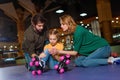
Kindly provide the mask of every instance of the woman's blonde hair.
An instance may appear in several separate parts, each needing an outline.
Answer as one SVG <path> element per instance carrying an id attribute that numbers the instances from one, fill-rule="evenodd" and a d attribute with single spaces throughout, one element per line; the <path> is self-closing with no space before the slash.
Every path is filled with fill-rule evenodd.
<path id="1" fill-rule="evenodd" d="M 70 33 L 74 32 L 75 29 L 77 24 L 76 23 L 72 17 L 70 15 L 66 14 L 64 15 L 59 18 L 60 19 L 60 23 L 61 21 L 63 25 L 64 24 L 68 25 L 68 30 Z"/>

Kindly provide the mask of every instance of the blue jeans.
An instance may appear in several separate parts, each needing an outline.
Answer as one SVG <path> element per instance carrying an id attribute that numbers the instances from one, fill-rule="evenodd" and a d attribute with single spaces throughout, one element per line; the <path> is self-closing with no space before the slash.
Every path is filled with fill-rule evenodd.
<path id="1" fill-rule="evenodd" d="M 31 67 L 30 64 L 31 58 L 29 54 L 30 53 L 24 53 L 25 58 L 26 62 L 26 67 L 27 65 L 28 70 L 34 70 L 35 68 L 36 67 Z"/>
<path id="2" fill-rule="evenodd" d="M 46 62 L 48 61 L 49 63 L 49 67 L 50 69 L 54 69 L 54 66 L 59 63 L 58 61 L 54 59 L 48 51 L 47 48 L 44 52 L 46 55 L 47 56 L 41 59 Z"/>
<path id="3" fill-rule="evenodd" d="M 44 52 L 46 55 L 46 57 L 42 58 L 43 62 L 44 60 L 46 64 L 47 60 L 49 63 L 49 67 L 50 69 L 54 69 L 54 66 L 59 63 L 59 62 L 52 57 L 51 54 L 49 54 L 48 50 L 45 50 Z M 30 53 L 24 53 L 24 54 L 26 61 L 27 65 L 28 63 L 28 70 L 30 68 L 34 69 L 34 67 L 30 67 L 29 62 L 30 64 L 31 58 L 29 54 Z"/>
<path id="4" fill-rule="evenodd" d="M 111 49 L 110 46 L 105 46 L 103 47 L 98 49 L 93 52 L 87 56 L 80 56 L 75 59 L 75 62 L 76 66 L 90 67 L 95 66 L 105 65 L 108 64 L 107 59 L 108 61 L 108 57 L 109 57 L 111 53 Z"/>

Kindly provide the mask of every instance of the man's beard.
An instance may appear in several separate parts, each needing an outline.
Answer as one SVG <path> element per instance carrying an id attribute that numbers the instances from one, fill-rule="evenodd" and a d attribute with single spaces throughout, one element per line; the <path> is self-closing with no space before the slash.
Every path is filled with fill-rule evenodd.
<path id="1" fill-rule="evenodd" d="M 42 31 L 43 30 L 38 30 L 35 26 L 34 28 L 37 33 L 41 33 Z"/>

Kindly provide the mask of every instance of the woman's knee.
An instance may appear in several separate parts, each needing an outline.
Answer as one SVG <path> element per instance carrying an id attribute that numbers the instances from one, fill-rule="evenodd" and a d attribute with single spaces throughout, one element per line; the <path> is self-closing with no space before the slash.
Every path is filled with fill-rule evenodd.
<path id="1" fill-rule="evenodd" d="M 90 65 L 88 61 L 89 60 L 83 60 L 82 62 L 82 66 L 85 67 L 89 67 Z"/>

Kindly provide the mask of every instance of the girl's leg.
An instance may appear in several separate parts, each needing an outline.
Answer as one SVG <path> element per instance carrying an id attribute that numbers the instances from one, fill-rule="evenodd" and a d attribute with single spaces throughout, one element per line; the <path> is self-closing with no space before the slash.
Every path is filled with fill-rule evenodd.
<path id="1" fill-rule="evenodd" d="M 49 65 L 50 69 L 54 69 L 54 66 L 58 64 L 59 62 L 56 60 L 51 56 L 49 58 Z"/>
<path id="2" fill-rule="evenodd" d="M 50 54 L 48 50 L 46 49 L 44 52 L 44 54 L 47 56 L 41 59 L 43 61 L 44 67 L 46 66 L 46 62 L 47 62 L 50 56 Z"/>
<path id="3" fill-rule="evenodd" d="M 47 48 L 44 52 L 44 54 L 47 56 L 41 59 L 46 62 L 51 54 L 49 52 Z"/>
<path id="4" fill-rule="evenodd" d="M 108 64 L 108 57 L 109 57 L 111 53 L 111 49 L 110 46 L 105 46 L 103 47 L 98 49 L 92 53 L 87 57 L 83 60 L 82 64 L 84 67 L 88 67 L 95 66 L 104 65 Z"/>

